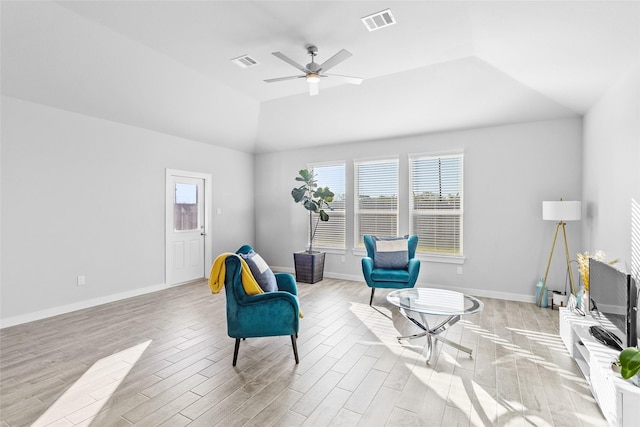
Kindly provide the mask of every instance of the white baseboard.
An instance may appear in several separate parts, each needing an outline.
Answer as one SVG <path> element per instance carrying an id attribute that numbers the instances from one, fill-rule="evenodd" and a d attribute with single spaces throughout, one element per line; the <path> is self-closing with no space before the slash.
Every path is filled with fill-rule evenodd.
<path id="1" fill-rule="evenodd" d="M 441 285 L 422 282 L 417 282 L 416 287 L 431 287 L 451 290 L 478 297 L 484 297 L 505 300 L 531 303 L 535 303 L 536 300 L 535 295 L 527 295 L 512 293 L 508 293 L 482 289 L 443 286 Z M 325 271 L 323 276 L 330 278 L 360 282 L 364 283 L 364 277 L 361 275 L 351 275 L 338 273 L 334 273 Z M 285 267 L 273 267 L 273 270 L 281 272 L 295 273 L 294 269 Z"/>
<path id="2" fill-rule="evenodd" d="M 455 287 L 451 287 L 433 284 L 426 284 L 418 283 L 417 287 L 431 287 L 445 289 L 459 292 L 477 297 L 483 297 L 503 300 L 533 303 L 536 301 L 535 295 L 527 295 L 494 291 L 483 289 L 479 289 Z"/>
<path id="3" fill-rule="evenodd" d="M 166 284 L 161 284 L 143 288 L 78 302 L 12 317 L 0 319 L 0 329 L 59 315 L 129 298 L 162 290 L 169 288 Z M 501 292 L 479 289 L 452 287 L 423 283 L 419 283 L 415 286 L 422 287 L 434 287 L 451 290 L 475 296 L 531 303 L 535 303 L 535 296 Z M 324 272 L 327 278 L 360 282 L 364 283 L 364 278 L 360 275 L 351 275 L 338 273 Z M 285 267 L 272 266 L 273 271 L 282 272 L 295 273 L 294 269 Z"/>
<path id="4" fill-rule="evenodd" d="M 289 273 L 295 275 L 295 271 L 293 268 L 285 267 L 274 266 L 270 266 L 271 269 L 275 272 L 283 272 Z"/>
<path id="5" fill-rule="evenodd" d="M 0 329 L 47 318 L 80 310 L 133 297 L 158 291 L 171 287 L 165 284 L 160 284 L 142 288 L 136 289 L 129 291 L 105 296 L 47 309 L 16 316 L 0 319 Z"/>

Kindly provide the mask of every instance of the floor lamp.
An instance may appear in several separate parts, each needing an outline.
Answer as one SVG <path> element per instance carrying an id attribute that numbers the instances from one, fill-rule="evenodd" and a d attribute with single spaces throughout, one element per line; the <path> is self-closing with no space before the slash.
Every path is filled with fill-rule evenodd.
<path id="1" fill-rule="evenodd" d="M 537 304 L 541 307 L 541 301 L 547 282 L 547 278 L 549 271 L 551 262 L 559 231 L 562 228 L 567 266 L 569 273 L 571 287 L 571 291 L 575 296 L 575 289 L 572 272 L 570 264 L 570 258 L 566 234 L 566 221 L 576 221 L 581 219 L 581 201 L 561 201 L 543 201 L 543 220 L 557 221 L 557 223 L 544 278 L 543 287 L 538 298 Z"/>

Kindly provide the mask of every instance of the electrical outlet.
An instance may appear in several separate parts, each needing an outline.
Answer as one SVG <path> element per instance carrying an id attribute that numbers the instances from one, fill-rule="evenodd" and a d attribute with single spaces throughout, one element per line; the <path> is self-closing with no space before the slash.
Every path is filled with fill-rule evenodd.
<path id="1" fill-rule="evenodd" d="M 80 275 L 78 276 L 77 277 L 77 286 L 85 286 L 86 284 L 86 278 L 84 275 Z"/>
<path id="2" fill-rule="evenodd" d="M 463 268 L 460 266 L 458 266 L 457 269 L 457 275 L 462 275 L 463 273 Z"/>

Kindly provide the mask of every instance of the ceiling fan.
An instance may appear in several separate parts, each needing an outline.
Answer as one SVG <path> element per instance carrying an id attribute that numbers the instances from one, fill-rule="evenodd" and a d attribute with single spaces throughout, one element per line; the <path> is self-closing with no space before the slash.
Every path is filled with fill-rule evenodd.
<path id="1" fill-rule="evenodd" d="M 314 45 L 307 46 L 307 52 L 311 57 L 311 62 L 304 67 L 280 52 L 272 52 L 273 55 L 286 62 L 302 72 L 305 75 L 290 76 L 263 80 L 268 83 L 305 78 L 309 86 L 309 93 L 311 96 L 319 94 L 319 86 L 318 84 L 320 79 L 329 77 L 333 80 L 339 80 L 351 84 L 360 84 L 363 78 L 332 74 L 326 74 L 325 72 L 352 56 L 347 50 L 343 49 L 321 64 L 317 64 L 314 60 L 318 50 Z"/>

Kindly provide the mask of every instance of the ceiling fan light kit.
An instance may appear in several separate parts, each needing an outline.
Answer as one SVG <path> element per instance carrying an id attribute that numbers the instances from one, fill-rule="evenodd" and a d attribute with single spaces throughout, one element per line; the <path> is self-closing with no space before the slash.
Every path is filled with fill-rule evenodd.
<path id="1" fill-rule="evenodd" d="M 317 83 L 320 81 L 320 77 L 317 73 L 313 72 L 311 72 L 306 75 L 306 81 L 309 83 Z"/>
<path id="2" fill-rule="evenodd" d="M 321 64 L 316 63 L 314 59 L 317 54 L 318 48 L 313 45 L 307 46 L 307 52 L 311 57 L 311 62 L 303 66 L 280 52 L 272 52 L 273 55 L 301 71 L 303 75 L 290 76 L 263 80 L 268 83 L 304 78 L 309 86 L 309 93 L 311 97 L 319 93 L 319 83 L 321 78 L 330 78 L 333 80 L 338 80 L 350 84 L 360 84 L 363 78 L 331 74 L 326 74 L 326 71 L 342 62 L 353 55 L 344 48 Z"/>

